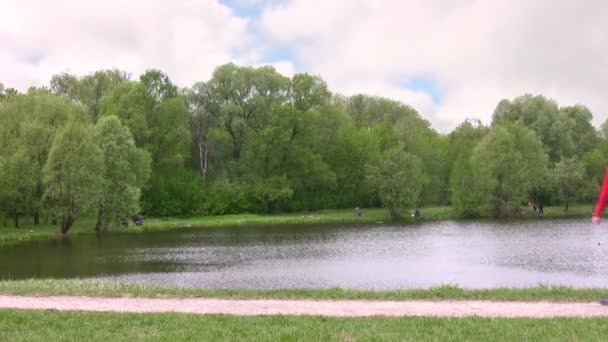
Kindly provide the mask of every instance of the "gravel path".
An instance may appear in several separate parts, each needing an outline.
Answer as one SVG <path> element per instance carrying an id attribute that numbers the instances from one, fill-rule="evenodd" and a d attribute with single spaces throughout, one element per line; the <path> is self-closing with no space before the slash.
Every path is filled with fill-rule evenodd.
<path id="1" fill-rule="evenodd" d="M 110 298 L 71 296 L 32 297 L 28 296 L 0 296 L 0 308 L 73 311 L 127 312 L 136 313 L 170 312 L 204 314 L 224 314 L 245 316 L 258 315 L 316 315 L 342 317 L 385 316 L 426 316 L 459 317 L 477 316 L 484 317 L 527 317 L 540 318 L 563 317 L 608 317 L 608 306 L 603 306 L 598 303 L 517 302 L 465 301 L 353 301 L 341 300 L 337 301 L 317 300 L 238 300 L 195 298 L 174 299 L 142 298 Z"/>

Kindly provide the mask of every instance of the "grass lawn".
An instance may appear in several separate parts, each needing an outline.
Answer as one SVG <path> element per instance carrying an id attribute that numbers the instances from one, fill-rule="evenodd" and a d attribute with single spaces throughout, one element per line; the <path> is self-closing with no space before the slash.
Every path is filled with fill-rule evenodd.
<path id="1" fill-rule="evenodd" d="M 137 233 L 152 231 L 178 229 L 182 226 L 187 226 L 197 228 L 220 227 L 232 227 L 258 225 L 305 224 L 336 224 L 341 223 L 366 224 L 392 221 L 386 209 L 373 208 L 371 209 L 363 209 L 363 215 L 359 217 L 354 216 L 354 211 L 350 209 L 330 210 L 324 210 L 316 212 L 269 215 L 245 214 L 183 218 L 147 218 L 144 226 L 131 226 L 126 229 L 120 229 L 121 232 Z M 4 244 L 12 244 L 27 240 L 54 237 L 60 236 L 59 227 L 48 224 L 43 224 L 36 226 L 23 220 L 21 229 L 16 229 L 11 226 L 12 222 L 8 219 L 0 221 L 0 246 Z M 591 217 L 592 205 L 587 204 L 583 205 L 573 205 L 567 213 L 563 211 L 563 207 L 545 207 L 545 218 L 572 218 Z M 422 218 L 418 221 L 427 222 L 458 219 L 450 206 L 446 206 L 422 208 Z M 95 219 L 91 217 L 86 217 L 77 221 L 69 233 L 73 235 L 82 234 L 94 234 Z M 412 217 L 406 216 L 399 222 L 404 223 L 410 223 L 414 221 Z M 531 215 L 525 215 L 519 219 L 542 219 Z"/>
<path id="2" fill-rule="evenodd" d="M 355 299 L 368 300 L 483 300 L 506 301 L 572 301 L 595 302 L 602 298 L 608 298 L 608 289 L 576 289 L 565 287 L 554 287 L 542 286 L 533 288 L 515 289 L 506 288 L 475 290 L 467 290 L 454 286 L 440 286 L 429 289 L 413 290 L 381 291 L 367 291 L 336 289 L 320 290 L 215 290 L 170 288 L 154 286 L 99 283 L 80 280 L 71 280 L 36 279 L 30 280 L 11 281 L 7 280 L 0 281 L 0 294 L 29 295 L 78 295 L 116 297 L 126 296 L 153 297 L 199 297 L 245 299 Z"/>
<path id="3" fill-rule="evenodd" d="M 608 325 L 605 319 L 505 319 L 471 318 L 337 318 L 298 316 L 237 317 L 221 315 L 153 314 L 87 313 L 47 311 L 0 310 L 0 341 L 141 341 L 145 340 L 180 341 L 184 340 L 209 341 L 440 341 L 603 341 L 608 335 Z"/>

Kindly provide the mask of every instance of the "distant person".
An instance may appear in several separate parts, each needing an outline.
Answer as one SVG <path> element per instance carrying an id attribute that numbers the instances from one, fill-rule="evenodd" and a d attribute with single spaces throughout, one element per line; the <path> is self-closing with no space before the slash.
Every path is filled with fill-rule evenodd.
<path id="1" fill-rule="evenodd" d="M 544 212 L 542 203 L 541 205 L 540 203 L 538 206 L 538 214 L 539 216 L 543 216 Z"/>
<path id="2" fill-rule="evenodd" d="M 133 218 L 133 223 L 137 226 L 143 225 L 143 217 L 139 215 L 135 215 Z"/>
<path id="3" fill-rule="evenodd" d="M 535 202 L 532 204 L 533 208 L 533 213 L 536 214 L 537 214 L 537 211 L 538 207 L 536 203 Z"/>
<path id="4" fill-rule="evenodd" d="M 420 211 L 419 207 L 416 207 L 414 214 L 415 219 L 416 218 L 419 218 L 421 214 L 420 215 Z"/>
<path id="5" fill-rule="evenodd" d="M 358 217 L 360 217 L 362 213 L 361 214 L 361 209 L 358 207 L 356 207 L 355 210 L 355 215 Z"/>

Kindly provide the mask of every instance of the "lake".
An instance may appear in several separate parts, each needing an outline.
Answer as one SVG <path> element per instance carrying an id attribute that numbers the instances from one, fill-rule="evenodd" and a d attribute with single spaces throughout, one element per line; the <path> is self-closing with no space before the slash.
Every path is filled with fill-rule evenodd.
<path id="1" fill-rule="evenodd" d="M 0 277 L 4 279 L 47 278 L 88 278 L 102 281 L 214 289 L 342 288 L 383 290 L 430 287 L 445 284 L 452 284 L 467 288 L 528 287 L 541 284 L 564 285 L 576 287 L 608 287 L 608 228 L 606 224 L 592 225 L 589 220 L 540 220 L 489 222 L 478 221 L 456 222 L 451 221 L 398 226 L 389 224 L 322 226 L 298 225 L 287 226 L 203 229 L 188 228 L 174 231 L 133 234 L 111 234 L 99 238 L 93 235 L 75 236 L 65 239 L 34 241 L 0 248 Z"/>

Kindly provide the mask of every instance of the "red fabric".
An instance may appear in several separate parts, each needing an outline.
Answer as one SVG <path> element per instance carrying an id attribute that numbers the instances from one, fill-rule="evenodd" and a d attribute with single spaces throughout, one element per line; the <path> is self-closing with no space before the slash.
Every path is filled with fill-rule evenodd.
<path id="1" fill-rule="evenodd" d="M 604 209 L 606 206 L 608 202 L 608 169 L 607 167 L 606 171 L 601 191 L 595 210 L 594 215 L 594 217 L 601 217 Z"/>

